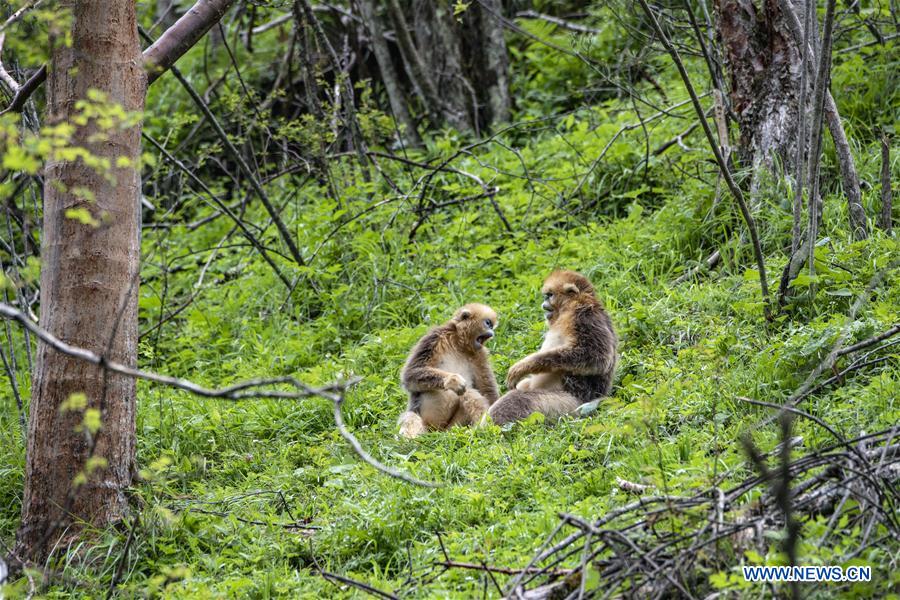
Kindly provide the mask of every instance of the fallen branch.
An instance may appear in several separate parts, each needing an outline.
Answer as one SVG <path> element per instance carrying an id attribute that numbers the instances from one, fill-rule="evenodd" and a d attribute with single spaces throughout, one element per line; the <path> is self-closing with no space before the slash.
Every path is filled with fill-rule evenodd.
<path id="1" fill-rule="evenodd" d="M 836 356 L 841 356 L 855 352 L 869 347 L 874 345 L 899 333 L 900 333 L 900 322 L 886 331 L 864 340 L 846 348 L 840 349 L 836 352 Z"/>
<path id="2" fill-rule="evenodd" d="M 505 596 L 510 598 L 647 597 L 704 597 L 712 591 L 706 578 L 692 576 L 699 572 L 731 570 L 745 549 L 760 549 L 774 542 L 768 534 L 787 527 L 784 549 L 792 554 L 806 520 L 829 516 L 828 530 L 840 529 L 840 549 L 836 548 L 835 560 L 849 560 L 871 544 L 866 531 L 877 525 L 886 529 L 888 539 L 899 531 L 893 504 L 897 494 L 876 498 L 870 492 L 872 482 L 889 490 L 900 475 L 900 444 L 894 443 L 897 427 L 816 450 L 805 456 L 790 461 L 788 433 L 783 429 L 777 469 L 766 466 L 766 454 L 756 451 L 759 473 L 726 490 L 714 486 L 690 496 L 659 496 L 644 498 L 612 510 L 593 520 L 565 513 L 559 514 L 560 521 L 523 570 L 494 571 L 514 576 Z M 588 569 L 599 576 L 600 585 L 592 589 L 584 585 Z M 575 529 L 546 551 L 564 527 Z M 735 550 L 721 554 L 709 547 L 721 544 Z M 439 565 L 455 562 L 448 558 Z"/>
<path id="3" fill-rule="evenodd" d="M 504 567 L 491 566 L 483 564 L 478 564 L 448 560 L 435 562 L 434 565 L 450 568 L 457 568 L 482 571 L 510 575 L 514 575 L 522 573 L 532 573 L 543 572 L 543 570 L 535 568 L 523 569 Z M 554 576 L 561 576 L 571 574 L 574 569 L 555 569 L 550 574 Z"/>

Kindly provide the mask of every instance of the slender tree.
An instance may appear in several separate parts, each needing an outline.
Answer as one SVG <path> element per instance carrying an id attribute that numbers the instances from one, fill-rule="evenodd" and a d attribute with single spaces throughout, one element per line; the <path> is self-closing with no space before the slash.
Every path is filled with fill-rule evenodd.
<path id="1" fill-rule="evenodd" d="M 488 83 L 488 95 L 491 125 L 509 121 L 511 104 L 508 73 L 509 69 L 509 61 L 502 20 L 502 2 L 498 0 L 481 0 L 481 6 L 480 25 L 482 37 L 484 41 L 485 69 L 487 75 L 490 79 Z"/>
<path id="2" fill-rule="evenodd" d="M 383 27 L 373 0 L 359 0 L 359 4 L 371 41 L 373 51 L 381 74 L 381 78 L 386 90 L 392 112 L 397 123 L 403 127 L 403 136 L 414 146 L 422 146 L 422 141 L 419 136 L 413 120 L 410 115 L 399 81 L 384 34 Z"/>
<path id="3" fill-rule="evenodd" d="M 884 133 L 881 140 L 881 158 L 882 162 L 881 167 L 881 195 L 882 207 L 879 220 L 879 227 L 889 234 L 892 232 L 892 194 L 891 179 L 890 148 L 888 135 Z"/>

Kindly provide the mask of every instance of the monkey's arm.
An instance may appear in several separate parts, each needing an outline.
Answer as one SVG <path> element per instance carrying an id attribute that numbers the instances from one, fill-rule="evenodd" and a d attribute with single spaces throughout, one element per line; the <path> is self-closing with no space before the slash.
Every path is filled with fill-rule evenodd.
<path id="1" fill-rule="evenodd" d="M 603 373 L 615 362 L 614 350 L 615 342 L 607 317 L 592 310 L 586 310 L 577 314 L 573 332 L 574 344 L 532 354 L 513 365 L 507 376 L 507 384 L 511 390 L 520 380 L 529 375 L 546 372 L 579 375 L 591 375 Z"/>
<path id="2" fill-rule="evenodd" d="M 590 375 L 601 371 L 602 357 L 595 355 L 586 349 L 577 346 L 562 348 L 539 352 L 526 357 L 511 367 L 507 376 L 507 384 L 509 389 L 513 389 L 519 381 L 532 374 L 545 373 L 567 373 L 575 375 Z"/>
<path id="3" fill-rule="evenodd" d="M 540 352 L 530 355 L 514 364 L 509 370 L 507 376 L 507 388 L 510 390 L 514 389 L 521 380 L 530 375 L 545 372 L 557 372 L 563 370 L 563 367 L 568 364 L 565 358 L 569 353 L 566 349 L 555 349 L 550 351 Z"/>
<path id="4" fill-rule="evenodd" d="M 465 382 L 460 376 L 434 367 L 436 356 L 440 351 L 439 344 L 442 335 L 446 333 L 444 329 L 439 327 L 432 330 L 422 337 L 413 349 L 401 373 L 401 383 L 408 392 L 422 392 L 434 390 L 452 390 L 461 395 L 465 390 Z"/>
<path id="5" fill-rule="evenodd" d="M 486 356 L 483 361 L 475 364 L 475 379 L 474 383 L 475 387 L 488 402 L 492 405 L 499 397 L 499 392 L 496 380 Z"/>
<path id="6" fill-rule="evenodd" d="M 401 378 L 403 386 L 408 392 L 422 392 L 434 390 L 443 390 L 445 389 L 459 392 L 460 387 L 464 391 L 465 387 L 465 383 L 461 376 L 445 371 L 431 367 L 415 367 L 407 366 L 403 371 Z"/>

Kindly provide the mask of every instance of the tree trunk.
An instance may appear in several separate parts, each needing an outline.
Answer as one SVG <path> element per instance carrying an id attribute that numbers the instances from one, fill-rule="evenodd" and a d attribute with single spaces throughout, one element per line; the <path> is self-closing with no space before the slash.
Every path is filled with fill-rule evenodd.
<path id="1" fill-rule="evenodd" d="M 491 81 L 487 89 L 489 105 L 489 122 L 493 125 L 508 121 L 510 116 L 510 99 L 508 73 L 509 67 L 509 60 L 504 35 L 504 26 L 499 17 L 502 13 L 502 2 L 498 0 L 482 0 L 480 24 L 483 38 L 485 42 L 484 51 L 487 74 Z"/>
<path id="2" fill-rule="evenodd" d="M 449 1 L 439 0 L 432 4 L 431 10 L 433 17 L 431 30 L 433 37 L 430 70 L 438 75 L 437 86 L 443 105 L 444 118 L 452 126 L 460 131 L 472 131 L 479 120 L 477 115 L 478 103 L 477 95 L 464 71 L 460 35 L 453 14 L 453 9 Z"/>
<path id="3" fill-rule="evenodd" d="M 413 0 L 411 4 L 414 21 L 416 39 L 423 70 L 434 88 L 438 99 L 437 105 L 443 121 L 460 131 L 473 131 L 473 120 L 469 111 L 470 106 L 478 110 L 474 91 L 464 72 L 460 36 L 449 3 L 442 0 L 435 1 Z M 390 0 L 392 5 L 397 4 L 396 0 Z M 398 31 L 398 41 L 402 38 Z"/>
<path id="4" fill-rule="evenodd" d="M 733 110 L 737 116 L 740 133 L 739 156 L 744 164 L 765 165 L 771 168 L 776 157 L 788 172 L 792 172 L 795 159 L 794 149 L 797 133 L 800 72 L 801 61 L 797 46 L 793 43 L 788 25 L 777 0 L 762 0 L 762 7 L 758 9 L 753 0 L 717 0 L 718 31 L 731 81 L 730 97 Z"/>
<path id="5" fill-rule="evenodd" d="M 421 146 L 422 142 L 414 123 L 409 113 L 401 87 L 392 60 L 388 46 L 384 38 L 384 32 L 373 0 L 359 0 L 359 4 L 365 23 L 370 35 L 373 50 L 387 93 L 392 112 L 397 122 L 404 130 L 401 137 L 407 139 L 412 146 Z"/>
<path id="6" fill-rule="evenodd" d="M 80 161 L 50 161 L 45 168 L 40 325 L 60 339 L 131 366 L 136 364 L 138 281 L 140 249 L 140 125 L 102 129 L 92 120 L 75 128 L 70 143 L 117 166 L 100 172 Z M 133 379 L 113 374 L 40 344 L 33 380 L 29 425 L 22 521 L 18 536 L 19 555 L 38 561 L 46 557 L 61 536 L 75 534 L 83 522 L 100 528 L 123 517 L 127 508 L 125 490 L 131 483 L 135 444 L 135 384 Z M 75 104 L 88 98 L 90 89 L 104 93 L 109 101 L 130 112 L 143 110 L 147 81 L 139 45 L 134 1 L 127 0 L 68 0 L 60 4 L 71 11 L 71 46 L 58 39 L 52 52 L 48 82 L 49 124 L 72 123 L 79 111 Z M 81 426 L 87 408 L 100 411 L 102 426 L 94 437 Z M 87 407 L 63 410 L 63 402 L 78 392 L 87 395 Z M 72 209 L 91 215 L 96 224 L 86 224 L 65 214 Z M 90 471 L 88 461 L 92 455 L 107 462 Z"/>
<path id="7" fill-rule="evenodd" d="M 414 87 L 431 119 L 437 124 L 441 113 L 442 103 L 433 80 L 419 51 L 413 43 L 408 24 L 398 0 L 387 0 L 389 14 L 394 27 L 397 40 L 408 76 Z"/>

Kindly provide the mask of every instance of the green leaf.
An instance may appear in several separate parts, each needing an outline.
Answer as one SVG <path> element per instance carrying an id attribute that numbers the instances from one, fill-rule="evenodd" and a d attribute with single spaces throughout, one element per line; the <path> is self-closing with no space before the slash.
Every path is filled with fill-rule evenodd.
<path id="1" fill-rule="evenodd" d="M 90 212 L 87 208 L 82 207 L 78 208 L 73 208 L 65 210 L 65 217 L 67 218 L 76 220 L 83 224 L 92 226 L 93 227 L 98 227 L 101 223 L 92 217 Z"/>
<path id="2" fill-rule="evenodd" d="M 86 394 L 81 392 L 77 392 L 69 395 L 67 399 L 60 404 L 59 412 L 78 411 L 86 408 L 88 400 Z"/>
<path id="3" fill-rule="evenodd" d="M 91 408 L 84 411 L 82 424 L 91 434 L 95 434 L 101 427 L 101 414 L 99 409 Z"/>

